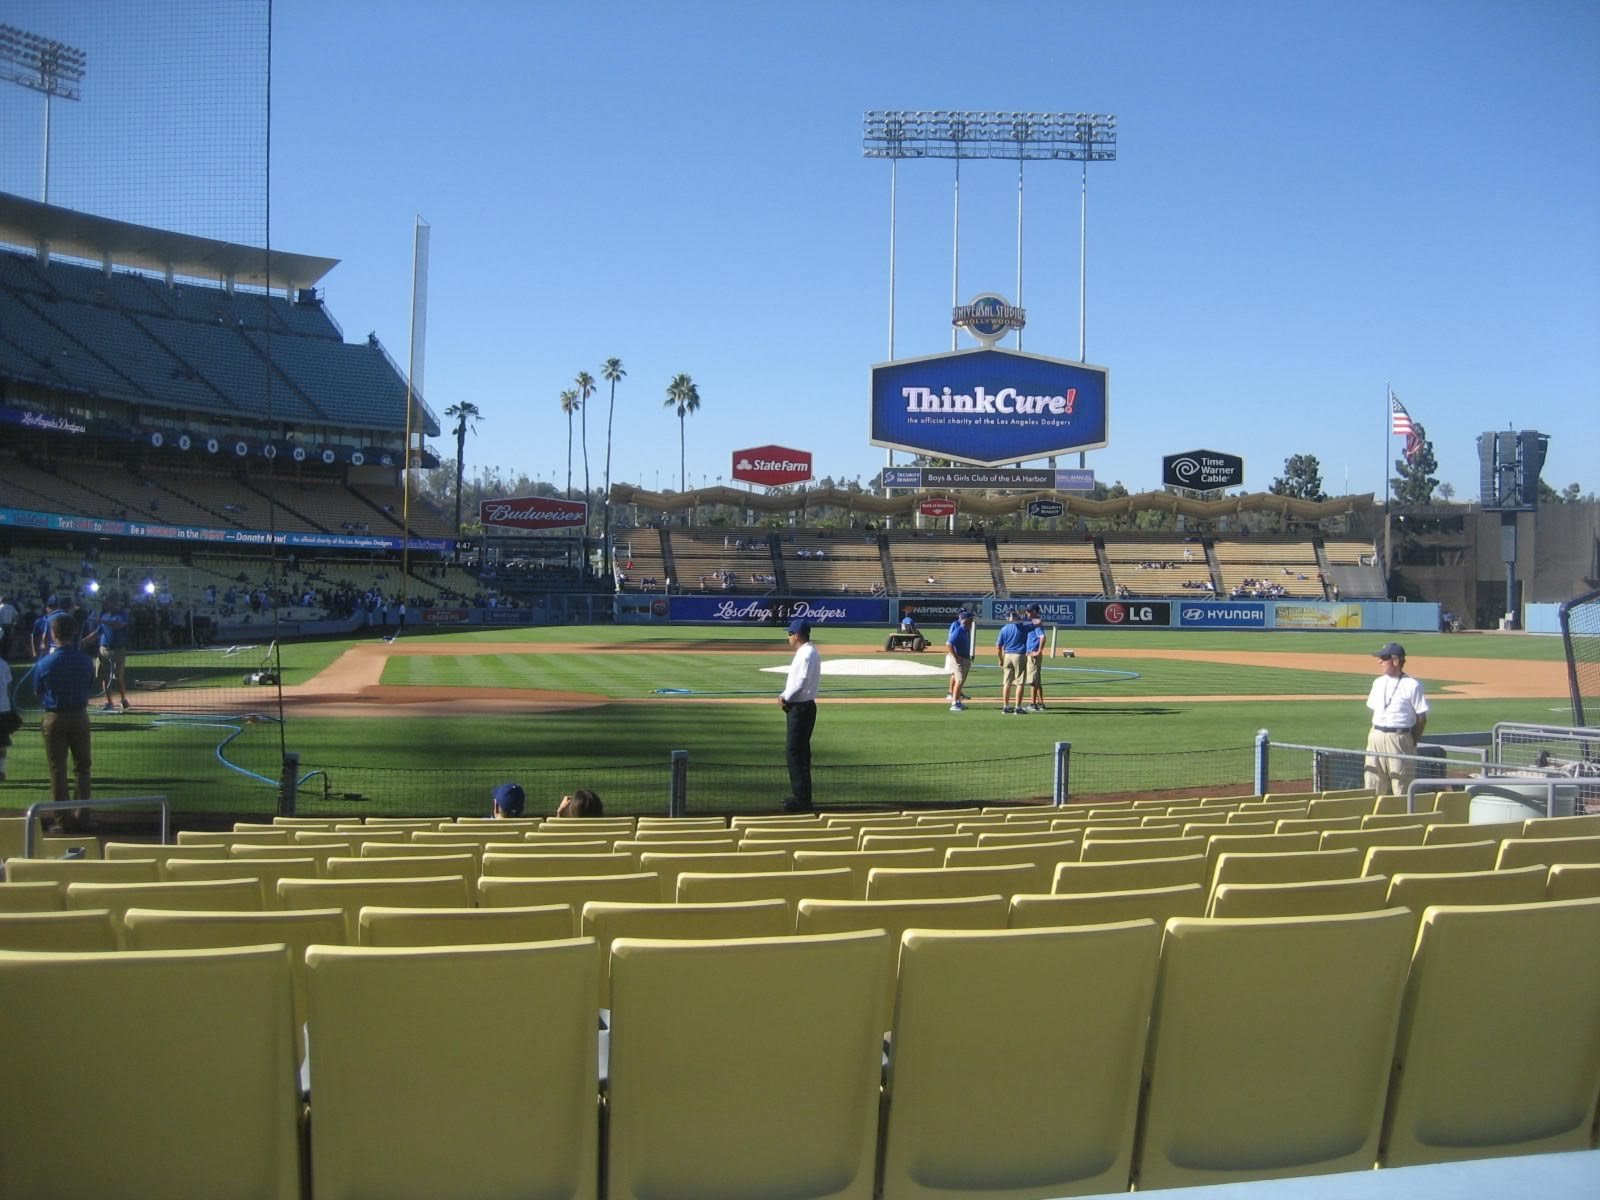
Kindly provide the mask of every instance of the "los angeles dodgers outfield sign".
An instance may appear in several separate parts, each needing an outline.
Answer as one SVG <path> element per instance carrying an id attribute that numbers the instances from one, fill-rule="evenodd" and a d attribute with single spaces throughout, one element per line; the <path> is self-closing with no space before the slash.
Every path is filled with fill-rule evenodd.
<path id="1" fill-rule="evenodd" d="M 988 467 L 1101 447 L 1108 443 L 1108 372 L 1105 368 L 1008 350 L 975 349 L 878 364 L 871 371 L 871 444 Z"/>
<path id="2" fill-rule="evenodd" d="M 542 497 L 515 497 L 480 502 L 480 519 L 483 524 L 534 530 L 586 527 L 588 507 L 586 502 Z"/>

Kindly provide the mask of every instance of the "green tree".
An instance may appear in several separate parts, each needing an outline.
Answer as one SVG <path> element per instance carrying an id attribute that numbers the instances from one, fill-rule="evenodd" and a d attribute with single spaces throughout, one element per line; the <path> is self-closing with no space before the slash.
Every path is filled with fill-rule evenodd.
<path id="1" fill-rule="evenodd" d="M 1273 481 L 1268 490 L 1273 494 L 1316 501 L 1327 499 L 1322 484 L 1319 461 L 1315 455 L 1297 454 L 1285 460 L 1283 475 Z"/>
<path id="2" fill-rule="evenodd" d="M 468 427 L 472 428 L 475 434 L 475 424 L 481 417 L 480 410 L 472 402 L 461 402 L 445 408 L 444 415 L 448 418 L 454 418 L 456 422 L 454 430 L 457 446 L 455 469 L 455 506 L 454 525 L 459 538 L 462 528 L 462 484 L 464 468 L 464 445 Z"/>
<path id="3" fill-rule="evenodd" d="M 567 418 L 568 427 L 567 446 L 567 474 L 566 497 L 571 499 L 572 453 L 572 416 L 582 407 L 577 390 L 568 389 L 561 392 L 559 399 L 561 410 Z"/>
<path id="4" fill-rule="evenodd" d="M 587 446 L 587 403 L 596 390 L 595 378 L 586 371 L 580 371 L 575 380 L 575 389 L 579 396 L 580 408 L 581 441 L 583 457 L 586 502 L 591 501 L 591 487 Z"/>
<path id="5" fill-rule="evenodd" d="M 675 410 L 680 423 L 680 492 L 687 491 L 685 440 L 686 416 L 699 410 L 700 398 L 697 387 L 689 374 L 681 373 L 674 376 L 668 386 L 664 406 Z"/>
<path id="6" fill-rule="evenodd" d="M 609 499 L 611 479 L 611 460 L 615 391 L 617 382 L 627 375 L 620 358 L 611 357 L 602 364 L 601 377 L 610 384 L 606 437 L 604 526 L 606 565 L 607 575 L 612 573 L 610 533 L 611 510 Z"/>
<path id="7" fill-rule="evenodd" d="M 1396 505 L 1424 505 L 1430 503 L 1439 481 L 1434 473 L 1437 469 L 1437 462 L 1431 442 L 1427 439 L 1424 425 L 1414 422 L 1417 451 L 1412 457 L 1395 460 L 1394 466 L 1397 474 L 1391 481 L 1393 500 Z"/>

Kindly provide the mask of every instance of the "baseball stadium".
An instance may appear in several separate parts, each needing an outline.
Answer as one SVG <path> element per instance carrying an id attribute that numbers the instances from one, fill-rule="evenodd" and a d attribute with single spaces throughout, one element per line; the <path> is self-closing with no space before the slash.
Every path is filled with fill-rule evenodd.
<path id="1" fill-rule="evenodd" d="M 980 296 L 952 318 L 976 346 L 871 366 L 870 436 L 887 465 L 868 490 L 815 484 L 809 451 L 726 445 L 735 485 L 478 494 L 463 514 L 460 460 L 471 413 L 430 405 L 421 371 L 424 324 L 350 338 L 339 323 L 338 258 L 278 249 L 258 208 L 260 181 L 161 224 L 49 202 L 49 103 L 71 101 L 88 68 L 73 40 L 93 15 L 22 29 L 0 9 L 7 103 L 46 103 L 44 196 L 0 192 L 0 655 L 0 1044 L 15 1071 L 0 1106 L 0 1196 L 474 1200 L 506 1197 L 1030 1200 L 1186 1189 L 1214 1198 L 1590 1195 L 1600 1179 L 1600 624 L 1600 505 L 1537 503 L 1544 434 L 1484 433 L 1482 498 L 1472 503 L 1245 491 L 1215 450 L 1170 455 L 1161 490 L 1112 496 L 1056 462 L 1108 444 L 1106 370 L 998 346 L 1023 318 L 1002 296 Z M 233 81 L 221 142 L 235 158 L 266 154 L 272 6 L 250 2 L 190 29 L 176 9 L 145 32 L 192 75 Z M 867 112 L 866 157 L 938 156 L 954 113 Z M 1094 117 L 1048 135 L 1048 156 L 1086 162 L 1115 157 L 1115 118 Z M 814 700 L 800 783 L 789 708 Z M 426 228 L 418 223 L 413 311 L 426 307 Z M 821 661 L 807 691 L 795 684 L 807 642 Z M 1420 680 L 1412 709 L 1395 707 L 1394 679 Z"/>

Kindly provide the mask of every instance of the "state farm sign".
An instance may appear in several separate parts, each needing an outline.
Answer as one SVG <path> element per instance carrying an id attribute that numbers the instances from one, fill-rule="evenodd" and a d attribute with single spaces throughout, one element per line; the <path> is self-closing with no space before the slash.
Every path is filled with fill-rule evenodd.
<path id="1" fill-rule="evenodd" d="M 736 481 L 775 486 L 805 481 L 812 478 L 812 453 L 778 446 L 768 445 L 733 452 L 731 478 Z"/>
<path id="2" fill-rule="evenodd" d="M 931 498 L 922 501 L 919 505 L 920 515 L 937 518 L 953 516 L 958 510 L 958 504 L 954 500 L 942 498 Z"/>
<path id="3" fill-rule="evenodd" d="M 582 528 L 587 525 L 588 507 L 587 502 L 540 497 L 515 497 L 480 502 L 480 519 L 483 524 L 534 530 L 572 528 Z"/>

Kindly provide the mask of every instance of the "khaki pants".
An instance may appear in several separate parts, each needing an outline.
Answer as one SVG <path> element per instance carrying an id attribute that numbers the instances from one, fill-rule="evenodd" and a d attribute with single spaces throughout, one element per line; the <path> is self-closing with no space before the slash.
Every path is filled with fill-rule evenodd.
<path id="1" fill-rule="evenodd" d="M 1416 773 L 1416 762 L 1395 755 L 1411 756 L 1416 754 L 1416 742 L 1411 732 L 1393 733 L 1372 728 L 1369 732 L 1365 770 L 1366 786 L 1378 794 L 1405 794 Z"/>
<path id="2" fill-rule="evenodd" d="M 61 802 L 71 799 L 85 800 L 91 797 L 91 741 L 89 717 L 85 711 L 71 712 L 47 712 L 43 714 L 41 726 L 48 768 L 52 801 Z M 76 788 L 75 795 L 69 795 L 67 779 L 67 759 L 70 752 L 73 761 Z"/>

